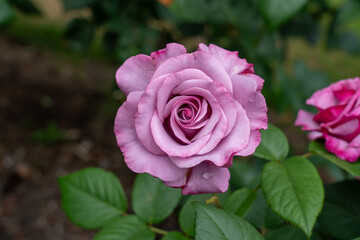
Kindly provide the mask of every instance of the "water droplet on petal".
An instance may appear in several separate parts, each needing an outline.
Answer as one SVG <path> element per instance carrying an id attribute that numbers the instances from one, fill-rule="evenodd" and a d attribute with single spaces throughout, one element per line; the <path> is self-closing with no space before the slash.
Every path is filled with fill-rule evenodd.
<path id="1" fill-rule="evenodd" d="M 256 93 L 252 93 L 252 95 L 251 93 L 248 99 L 250 102 L 254 102 L 256 97 Z"/>
<path id="2" fill-rule="evenodd" d="M 138 118 L 142 117 L 143 113 L 141 110 L 139 110 L 136 115 L 137 115 Z"/>
<path id="3" fill-rule="evenodd" d="M 207 180 L 211 178 L 215 173 L 211 172 L 204 172 L 203 174 L 203 178 Z"/>

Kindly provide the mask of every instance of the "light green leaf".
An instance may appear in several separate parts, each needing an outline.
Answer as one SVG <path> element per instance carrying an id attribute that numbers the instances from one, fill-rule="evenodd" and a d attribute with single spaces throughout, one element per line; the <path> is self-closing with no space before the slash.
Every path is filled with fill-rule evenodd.
<path id="1" fill-rule="evenodd" d="M 262 158 L 269 160 L 280 160 L 285 159 L 287 155 L 289 150 L 289 146 L 288 141 L 284 133 L 278 128 L 268 123 L 268 129 L 266 130 L 262 130 L 261 133 L 261 142 L 253 155 Z"/>
<path id="2" fill-rule="evenodd" d="M 149 223 L 155 224 L 160 222 L 167 218 L 172 212 L 179 202 L 181 197 L 181 190 L 179 189 L 171 188 L 167 186 L 159 179 L 155 178 L 148 174 L 139 174 L 136 178 L 133 189 L 132 194 L 132 203 L 133 209 L 138 216 L 145 221 Z"/>
<path id="3" fill-rule="evenodd" d="M 260 9 L 265 19 L 269 25 L 270 29 L 276 29 L 289 19 L 294 16 L 297 12 L 301 10 L 307 2 L 307 0 L 260 0 Z"/>
<path id="4" fill-rule="evenodd" d="M 322 208 L 324 196 L 324 191 L 322 183 L 317 171 L 310 161 L 302 157 L 292 157 L 292 158 L 285 160 L 283 164 L 276 162 L 270 162 L 265 165 L 262 176 L 262 188 L 267 201 L 270 206 L 275 212 L 286 220 L 298 226 L 310 237 L 316 219 Z"/>
<path id="5" fill-rule="evenodd" d="M 61 197 L 62 207 L 69 219 L 76 224 L 84 228 L 92 229 L 101 227 L 114 218 L 119 216 L 127 210 L 127 200 L 120 182 L 114 174 L 98 168 L 88 168 L 70 174 L 64 177 L 58 179 L 61 191 Z"/>
<path id="6" fill-rule="evenodd" d="M 195 209 L 196 214 L 196 218 L 195 239 L 202 240 L 221 240 L 225 239 L 232 240 L 244 239 L 249 240 L 263 240 L 263 238 L 256 229 L 247 222 L 241 218 L 235 215 L 219 209 L 200 204 L 201 203 L 194 203 L 193 205 Z"/>
<path id="7" fill-rule="evenodd" d="M 225 210 L 236 215 L 240 217 L 244 217 L 250 208 L 254 201 L 256 197 L 256 191 L 247 188 L 237 189 L 234 193 L 232 193 L 225 203 L 224 207 L 224 211 Z"/>
<path id="8" fill-rule="evenodd" d="M 319 155 L 326 159 L 335 164 L 346 171 L 355 176 L 360 177 L 360 162 L 350 163 L 344 160 L 339 159 L 339 158 L 332 154 L 328 152 L 327 151 L 322 143 L 315 141 L 314 141 L 310 143 L 309 147 L 309 151 L 311 152 Z"/>
<path id="9" fill-rule="evenodd" d="M 334 237 L 338 239 L 352 239 L 360 236 L 360 181 L 356 180 L 349 180 L 347 181 L 339 182 L 334 184 L 328 185 L 325 188 L 326 195 L 323 209 L 319 217 L 318 221 L 318 225 L 321 230 Z"/>
<path id="10" fill-rule="evenodd" d="M 112 221 L 96 234 L 93 240 L 151 240 L 155 239 L 155 234 L 151 231 L 147 225 L 136 216 L 125 216 L 127 217 L 119 218 L 115 219 Z"/>
<path id="11" fill-rule="evenodd" d="M 160 239 L 163 240 L 189 240 L 189 238 L 185 237 L 182 233 L 175 231 L 171 231 L 173 232 L 170 232 L 167 234 L 162 238 Z"/>
<path id="12" fill-rule="evenodd" d="M 13 17 L 14 19 L 14 13 L 12 9 L 8 3 L 6 2 L 8 1 L 0 0 L 0 25 L 4 24 L 11 20 Z"/>

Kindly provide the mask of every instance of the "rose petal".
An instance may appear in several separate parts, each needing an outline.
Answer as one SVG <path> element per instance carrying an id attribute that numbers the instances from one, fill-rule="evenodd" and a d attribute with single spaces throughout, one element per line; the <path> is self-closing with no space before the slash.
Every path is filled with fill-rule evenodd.
<path id="1" fill-rule="evenodd" d="M 265 99 L 262 94 L 258 91 L 256 79 L 254 74 L 248 74 L 244 75 L 238 75 L 230 76 L 233 84 L 233 95 L 236 100 L 240 103 L 245 110 L 250 121 L 251 130 L 262 129 L 267 129 L 267 108 Z"/>
<path id="2" fill-rule="evenodd" d="M 175 43 L 171 43 L 167 44 L 165 49 L 161 49 L 155 52 L 153 52 L 152 51 L 151 56 L 156 64 L 156 68 L 157 67 L 163 63 L 166 60 L 172 57 L 175 57 L 182 54 L 186 54 L 186 49 L 183 45 Z"/>
<path id="3" fill-rule="evenodd" d="M 135 121 L 135 126 L 137 134 L 139 140 L 146 149 L 151 152 L 157 155 L 166 155 L 154 141 L 150 127 L 150 122 L 154 111 L 156 107 L 156 93 L 162 84 L 167 75 L 164 75 L 154 80 L 150 83 L 141 97 L 138 104 L 138 110 L 136 114 Z"/>
<path id="4" fill-rule="evenodd" d="M 329 132 L 332 134 L 336 135 L 345 136 L 353 134 L 359 127 L 359 120 L 357 119 L 354 119 L 347 121 L 344 123 L 337 126 L 333 128 L 328 128 Z"/>
<path id="5" fill-rule="evenodd" d="M 142 173 L 146 172 L 165 181 L 174 181 L 185 176 L 187 171 L 186 169 L 182 169 L 175 166 L 167 156 L 158 156 L 146 150 L 138 140 L 135 128 L 134 120 L 137 108 L 137 104 L 143 92 L 131 92 L 128 96 L 126 100 L 119 109 L 116 116 L 114 130 L 117 140 L 118 145 L 123 153 L 125 162 L 131 170 L 137 173 Z"/>
<path id="6" fill-rule="evenodd" d="M 259 130 L 252 130 L 250 133 L 249 142 L 247 146 L 243 149 L 234 154 L 238 156 L 244 156 L 242 157 L 248 156 L 253 154 L 260 143 L 261 141 L 261 134 Z"/>
<path id="7" fill-rule="evenodd" d="M 116 79 L 118 86 L 121 90 L 123 92 L 127 95 L 131 92 L 136 91 L 145 91 L 146 87 L 149 83 L 156 69 L 155 64 L 151 57 L 142 54 L 131 57 L 124 62 L 116 72 Z"/>
<path id="8" fill-rule="evenodd" d="M 349 146 L 348 142 L 327 134 L 325 134 L 325 146 L 328 151 L 333 153 L 340 158 L 349 162 L 356 162 L 360 155 L 360 149 Z"/>
<path id="9" fill-rule="evenodd" d="M 175 141 L 166 131 L 158 116 L 156 109 L 151 120 L 151 127 L 152 134 L 156 143 L 167 155 L 171 156 L 175 156 L 183 158 L 191 156 L 195 154 L 201 150 L 208 141 L 211 136 L 211 134 L 206 135 L 200 138 L 188 145 L 182 145 Z"/>
<path id="10" fill-rule="evenodd" d="M 210 54 L 206 52 L 202 51 L 198 51 L 193 53 L 180 55 L 169 59 L 159 66 L 155 72 L 153 78 L 156 78 L 165 74 L 175 73 L 185 69 L 196 69 L 200 70 L 206 74 L 210 78 L 214 81 L 221 83 L 231 94 L 232 92 L 232 86 L 231 81 L 228 75 L 218 60 Z"/>
<path id="11" fill-rule="evenodd" d="M 299 110 L 296 120 L 294 124 L 297 126 L 303 126 L 302 129 L 303 130 L 309 131 L 316 130 L 320 130 L 320 128 L 321 128 L 319 124 L 313 120 L 313 119 L 315 115 L 309 112 L 303 110 Z"/>
<path id="12" fill-rule="evenodd" d="M 234 75 L 244 73 L 242 72 L 252 73 L 254 72 L 253 67 L 253 65 L 248 63 L 245 59 L 240 59 L 238 56 L 238 52 L 236 51 L 229 51 L 218 46 L 211 44 L 210 44 L 208 48 L 206 45 L 201 43 L 200 45 L 199 43 L 199 50 L 203 51 L 208 52 L 212 55 L 221 63 L 223 67 L 229 75 Z"/>
<path id="13" fill-rule="evenodd" d="M 309 133 L 308 136 L 308 137 L 311 141 L 314 140 L 318 139 L 323 138 L 323 133 L 319 131 L 313 131 Z"/>
<path id="14" fill-rule="evenodd" d="M 192 169 L 189 178 L 186 183 L 186 184 L 181 192 L 185 195 L 191 194 L 212 193 L 225 192 L 228 188 L 230 176 L 229 170 L 226 168 L 221 168 L 207 163 L 203 163 L 193 168 Z"/>
<path id="15" fill-rule="evenodd" d="M 199 164 L 204 161 L 209 161 L 218 166 L 224 166 L 229 160 L 231 156 L 245 148 L 249 144 L 250 130 L 250 124 L 245 111 L 238 102 L 235 102 L 237 115 L 236 122 L 234 127 L 230 134 L 221 141 L 213 150 L 206 154 L 202 155 L 196 155 L 185 158 L 170 156 L 170 158 L 178 167 L 183 168 L 190 168 L 195 166 Z"/>

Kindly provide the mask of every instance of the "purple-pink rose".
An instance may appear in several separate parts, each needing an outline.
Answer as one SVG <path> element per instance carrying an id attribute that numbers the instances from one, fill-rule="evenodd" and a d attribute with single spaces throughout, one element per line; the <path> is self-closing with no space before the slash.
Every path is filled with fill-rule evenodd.
<path id="1" fill-rule="evenodd" d="M 227 190 L 230 176 L 228 167 L 232 165 L 233 155 L 247 156 L 253 153 L 260 142 L 261 138 L 259 130 L 267 128 L 267 109 L 265 100 L 261 92 L 264 80 L 254 74 L 253 65 L 248 63 L 245 59 L 240 59 L 237 52 L 228 51 L 215 45 L 208 45 L 200 44 L 198 50 L 193 53 L 187 53 L 185 47 L 178 43 L 167 44 L 166 48 L 153 53 L 149 56 L 141 54 L 130 58 L 117 70 L 116 77 L 118 86 L 127 96 L 126 102 L 119 108 L 115 121 L 115 132 L 118 145 L 123 153 L 125 162 L 131 170 L 137 173 L 148 173 L 160 179 L 168 186 L 182 188 L 182 194 L 194 194 L 216 192 L 223 192 Z"/>
<path id="2" fill-rule="evenodd" d="M 314 93 L 306 102 L 309 105 L 315 106 L 319 112 L 314 114 L 301 110 L 299 112 L 296 120 L 295 125 L 302 126 L 302 130 L 310 131 L 309 136 L 310 140 L 321 139 L 325 139 L 325 146 L 328 151 L 333 153 L 342 159 L 351 162 L 356 162 L 360 155 L 360 77 L 355 77 L 357 78 L 342 80 Z"/>

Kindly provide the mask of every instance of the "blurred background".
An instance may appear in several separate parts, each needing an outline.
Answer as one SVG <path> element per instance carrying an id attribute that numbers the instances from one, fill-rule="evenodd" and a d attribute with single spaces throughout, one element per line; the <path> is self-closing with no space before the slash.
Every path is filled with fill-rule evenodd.
<path id="1" fill-rule="evenodd" d="M 315 91 L 335 81 L 360 75 L 360 0 L 354 0 L 197 0 L 0 0 L 0 240 L 49 239 L 53 240 L 62 239 L 73 240 L 90 239 L 95 232 L 82 230 L 69 221 L 61 209 L 57 177 L 88 166 L 99 166 L 117 173 L 129 197 L 134 175 L 124 164 L 113 133 L 113 123 L 116 112 L 125 97 L 116 86 L 114 75 L 117 69 L 128 57 L 141 53 L 147 54 L 164 47 L 169 42 L 177 42 L 186 46 L 189 52 L 196 50 L 199 43 L 213 43 L 227 49 L 239 52 L 239 56 L 254 64 L 256 74 L 265 79 L 264 93 L 269 107 L 269 121 L 285 131 L 289 139 L 292 153 L 306 153 L 307 135 L 292 125 L 299 108 L 310 110 L 305 104 L 305 100 Z M 249 158 L 236 162 L 232 170 L 232 187 L 255 185 L 263 164 L 262 160 Z M 325 182 L 331 182 L 343 178 L 339 170 L 318 159 L 314 159 Z M 160 227 L 167 229 L 177 229 L 175 216 Z"/>

